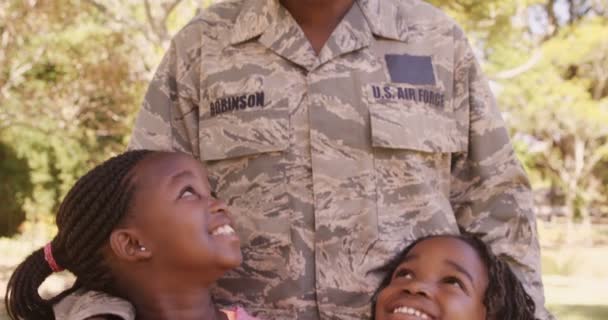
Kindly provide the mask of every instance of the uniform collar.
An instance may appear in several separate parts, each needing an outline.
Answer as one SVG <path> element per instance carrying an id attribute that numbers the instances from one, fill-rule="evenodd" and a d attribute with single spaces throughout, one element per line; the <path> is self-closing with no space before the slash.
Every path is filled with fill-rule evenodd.
<path id="1" fill-rule="evenodd" d="M 278 0 L 244 0 L 241 10 L 236 19 L 230 41 L 232 45 L 240 43 L 262 35 L 274 22 L 278 20 L 279 9 L 280 5 Z"/>
<path id="2" fill-rule="evenodd" d="M 406 25 L 407 19 L 404 13 L 403 5 L 399 3 L 400 0 L 357 0 L 365 16 L 373 34 L 379 37 L 401 41 L 405 41 L 407 38 L 407 29 Z"/>
<path id="3" fill-rule="evenodd" d="M 280 14 L 282 7 L 277 0 L 245 0 L 241 10 L 235 22 L 234 28 L 230 40 L 230 44 L 237 44 L 260 36 L 270 27 L 280 19 Z M 407 30 L 404 26 L 406 21 L 398 2 L 399 0 L 356 0 L 361 10 L 372 33 L 377 36 L 397 40 L 405 40 L 406 34 L 401 30 Z"/>

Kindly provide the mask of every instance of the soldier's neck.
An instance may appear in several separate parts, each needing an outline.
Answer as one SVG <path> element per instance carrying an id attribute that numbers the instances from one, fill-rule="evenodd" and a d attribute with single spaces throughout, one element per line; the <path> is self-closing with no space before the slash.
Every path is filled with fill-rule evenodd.
<path id="1" fill-rule="evenodd" d="M 287 9 L 302 29 L 314 50 L 318 55 L 321 50 L 329 38 L 344 16 L 353 5 L 354 0 L 280 0 L 281 4 Z"/>

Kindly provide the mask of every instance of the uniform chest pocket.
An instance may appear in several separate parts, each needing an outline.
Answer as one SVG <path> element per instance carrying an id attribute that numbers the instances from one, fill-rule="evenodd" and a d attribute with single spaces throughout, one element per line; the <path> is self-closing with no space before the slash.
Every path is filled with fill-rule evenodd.
<path id="1" fill-rule="evenodd" d="M 290 124 L 288 110 L 265 109 L 261 107 L 257 110 L 241 109 L 237 106 L 238 110 L 216 115 L 200 122 L 199 137 L 202 160 L 207 161 L 222 160 L 285 150 L 289 145 Z"/>
<path id="2" fill-rule="evenodd" d="M 285 159 L 290 143 L 291 128 L 288 109 L 285 101 L 274 100 L 254 92 L 241 99 L 240 97 L 228 102 L 231 97 L 214 99 L 209 105 L 209 111 L 201 116 L 199 124 L 199 140 L 201 159 L 205 162 L 211 183 L 217 194 L 229 204 L 237 232 L 241 240 L 244 260 L 242 272 L 253 278 L 260 277 L 254 273 L 262 271 L 261 267 L 249 266 L 260 261 L 267 262 L 267 271 L 281 276 L 287 273 L 287 256 L 283 253 L 288 251 L 291 241 L 290 234 L 291 219 L 286 186 L 286 163 Z"/>
<path id="3" fill-rule="evenodd" d="M 369 85 L 364 90 L 364 99 L 368 106 L 371 120 L 372 140 L 373 147 L 396 149 L 406 149 L 432 153 L 452 153 L 466 150 L 467 144 L 467 122 L 459 123 L 454 114 L 448 97 L 437 88 L 426 86 L 411 86 L 385 83 L 383 84 Z"/>
<path id="4" fill-rule="evenodd" d="M 460 121 L 452 111 L 449 99 L 436 87 L 382 83 L 369 85 L 364 90 L 364 100 L 370 111 L 371 139 L 374 155 L 374 166 L 377 188 L 378 231 L 380 240 L 399 241 L 412 240 L 423 235 L 454 232 L 458 230 L 454 215 L 449 200 L 449 190 L 452 153 L 465 151 L 467 147 L 468 121 Z"/>
<path id="5" fill-rule="evenodd" d="M 290 125 L 289 114 L 289 100 L 280 96 L 275 88 L 266 82 L 274 83 L 272 79 L 256 73 L 230 81 L 220 80 L 213 81 L 201 91 L 202 103 L 199 110 L 199 134 L 200 154 L 203 161 L 211 161 L 231 159 L 248 156 L 252 156 L 285 150 L 289 144 Z"/>

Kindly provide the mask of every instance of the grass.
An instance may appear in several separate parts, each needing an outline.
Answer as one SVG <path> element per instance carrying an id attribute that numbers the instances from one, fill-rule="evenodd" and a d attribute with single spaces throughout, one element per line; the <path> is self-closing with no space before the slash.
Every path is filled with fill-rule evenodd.
<path id="1" fill-rule="evenodd" d="M 608 319 L 608 256 L 608 225 L 595 226 L 590 231 L 577 225 L 569 235 L 563 224 L 540 224 L 539 226 L 539 231 L 542 247 L 542 269 L 546 300 L 548 308 L 559 320 Z"/>
<path id="2" fill-rule="evenodd" d="M 598 306 L 576 305 L 549 305 L 549 308 L 556 317 L 557 319 L 564 320 L 588 320 L 590 319 L 595 320 L 608 319 L 608 306 Z"/>
<path id="3" fill-rule="evenodd" d="M 594 226 L 590 237 L 577 229 L 574 233 L 577 238 L 566 242 L 566 235 L 564 225 L 540 224 L 539 229 L 542 247 L 542 262 L 543 280 L 545 287 L 546 302 L 549 309 L 559 320 L 608 319 L 608 263 L 608 226 Z M 0 299 L 3 299 L 6 283 L 15 265 L 24 258 L 33 250 L 40 247 L 46 240 L 40 237 L 30 238 L 23 236 L 16 239 L 0 239 Z M 54 275 L 46 281 L 40 291 L 44 294 L 51 295 L 62 290 L 73 280 L 67 272 L 58 275 Z M 0 320 L 7 320 L 3 304 L 0 307 Z"/>
<path id="4" fill-rule="evenodd" d="M 548 308 L 560 319 L 572 320 L 585 319 L 608 319 L 608 301 L 607 297 L 608 287 L 608 278 L 600 278 L 581 276 L 568 276 L 544 275 L 543 280 L 545 287 L 545 292 Z"/>
<path id="5" fill-rule="evenodd" d="M 579 276 L 608 279 L 608 246 L 583 247 L 579 246 L 561 246 L 556 248 L 548 247 L 542 248 L 542 256 L 541 260 L 542 266 L 542 273 L 546 275 Z"/>

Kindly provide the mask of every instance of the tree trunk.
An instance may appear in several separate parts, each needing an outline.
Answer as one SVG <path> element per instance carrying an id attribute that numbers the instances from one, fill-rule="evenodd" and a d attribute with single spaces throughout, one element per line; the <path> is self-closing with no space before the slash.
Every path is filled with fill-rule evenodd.
<path id="1" fill-rule="evenodd" d="M 574 231 L 574 224 L 575 202 L 579 194 L 579 190 L 585 164 L 585 142 L 577 137 L 574 142 L 574 169 L 568 181 L 568 188 L 566 198 L 566 205 L 568 212 L 568 219 L 566 239 L 566 244 L 573 244 L 576 240 L 582 238 Z M 583 219 L 589 214 L 586 214 L 587 204 L 583 203 L 581 207 L 581 214 Z M 583 235 L 582 239 L 586 242 L 587 240 L 587 235 Z"/>
<path id="2" fill-rule="evenodd" d="M 565 204 L 567 212 L 566 211 L 567 223 L 566 230 L 565 243 L 569 245 L 573 244 L 575 241 L 575 237 L 576 233 L 574 229 L 574 214 L 575 210 L 574 203 L 575 196 L 573 190 L 569 187 L 567 191 Z"/>
<path id="3" fill-rule="evenodd" d="M 581 232 L 583 233 L 582 238 L 582 239 L 584 243 L 587 247 L 593 246 L 593 233 L 591 217 L 590 213 L 587 207 L 585 206 L 581 208 L 582 222 L 582 228 Z"/>

